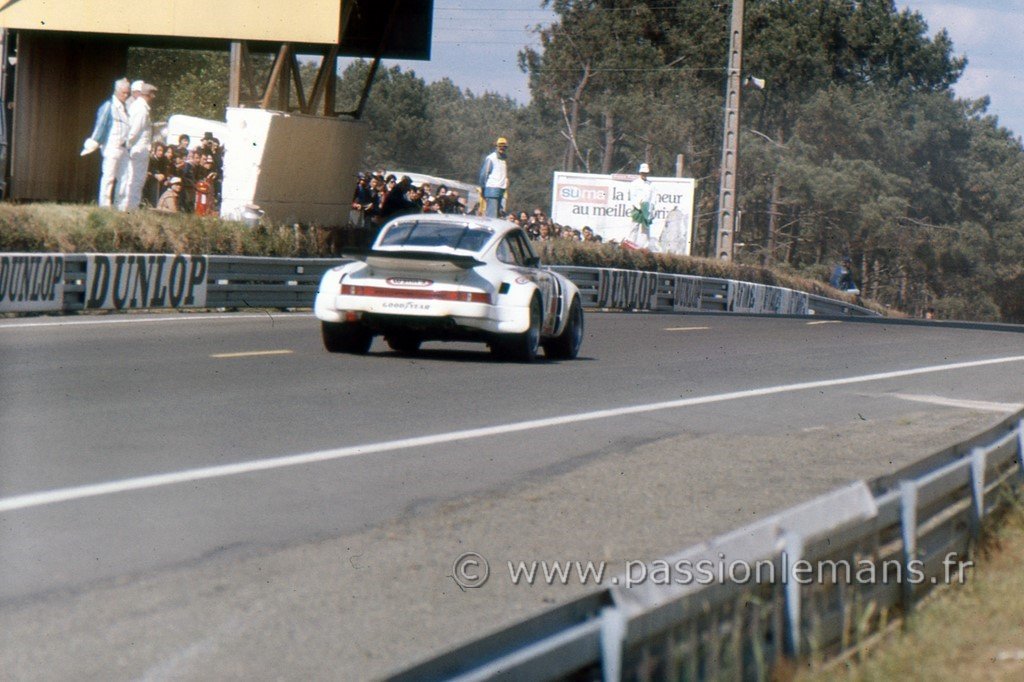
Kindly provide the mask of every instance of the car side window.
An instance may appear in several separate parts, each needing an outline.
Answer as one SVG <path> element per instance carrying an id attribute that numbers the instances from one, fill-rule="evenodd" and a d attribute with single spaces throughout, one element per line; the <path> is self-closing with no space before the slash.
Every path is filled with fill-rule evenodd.
<path id="1" fill-rule="evenodd" d="M 496 249 L 496 257 L 500 262 L 512 265 L 517 264 L 517 259 L 515 253 L 508 237 L 506 237 L 500 241 Z"/>
<path id="2" fill-rule="evenodd" d="M 531 246 L 528 238 L 521 232 L 517 232 L 513 235 L 519 247 L 518 251 L 522 253 L 520 262 L 524 265 L 529 265 L 531 262 L 536 263 L 536 255 Z"/>

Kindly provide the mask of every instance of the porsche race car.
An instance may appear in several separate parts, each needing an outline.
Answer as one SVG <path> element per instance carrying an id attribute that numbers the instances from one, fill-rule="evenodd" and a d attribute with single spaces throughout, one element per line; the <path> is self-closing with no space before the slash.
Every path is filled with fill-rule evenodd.
<path id="1" fill-rule="evenodd" d="M 577 357 L 583 339 L 584 320 L 579 291 L 571 281 L 542 267 L 524 230 L 505 220 L 465 215 L 417 214 L 397 218 L 385 225 L 369 251 L 358 260 L 330 269 L 321 279 L 313 310 L 321 322 L 323 344 L 328 351 L 367 354 L 375 336 L 381 335 L 392 350 L 406 354 L 416 353 L 425 340 L 486 342 L 497 357 L 530 363 L 542 347 L 547 358 L 570 359 Z"/>

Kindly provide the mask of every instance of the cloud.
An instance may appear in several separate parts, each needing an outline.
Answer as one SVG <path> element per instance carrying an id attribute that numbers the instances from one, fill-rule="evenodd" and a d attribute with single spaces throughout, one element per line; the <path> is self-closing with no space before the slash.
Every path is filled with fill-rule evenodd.
<path id="1" fill-rule="evenodd" d="M 910 2 L 900 2 L 900 8 L 908 7 L 919 12 L 926 20 L 933 35 L 944 27 L 952 39 L 955 54 L 967 56 L 968 66 L 954 90 L 960 96 L 974 98 L 989 96 L 991 100 L 990 112 L 999 116 L 1001 124 L 1013 130 L 1018 134 L 1024 132 L 1024 80 L 1017 74 L 1024 62 L 1024 0 L 917 0 Z"/>

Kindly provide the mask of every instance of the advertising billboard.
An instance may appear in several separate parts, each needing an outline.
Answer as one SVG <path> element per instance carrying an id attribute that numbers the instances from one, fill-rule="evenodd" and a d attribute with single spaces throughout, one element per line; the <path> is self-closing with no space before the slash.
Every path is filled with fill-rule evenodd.
<path id="1" fill-rule="evenodd" d="M 608 175 L 555 172 L 552 185 L 552 220 L 561 225 L 568 225 L 578 229 L 588 226 L 606 242 L 621 243 L 627 239 L 634 226 L 631 216 L 630 185 L 638 177 L 634 175 Z M 689 255 L 691 242 L 695 188 L 695 180 L 691 178 L 649 177 L 655 191 L 653 219 L 650 229 L 651 249 Z"/>

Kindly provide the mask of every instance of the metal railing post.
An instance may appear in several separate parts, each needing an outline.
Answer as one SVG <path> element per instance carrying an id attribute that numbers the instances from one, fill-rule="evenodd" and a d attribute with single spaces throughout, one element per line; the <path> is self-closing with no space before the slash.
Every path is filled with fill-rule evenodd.
<path id="1" fill-rule="evenodd" d="M 1024 486 L 1024 417 L 1019 422 L 1017 428 L 1018 461 L 1018 479 Z"/>
<path id="2" fill-rule="evenodd" d="M 623 646 L 626 630 L 626 618 L 621 609 L 613 606 L 604 608 L 601 613 L 601 642 L 603 681 L 608 682 L 617 682 L 622 679 L 623 653 Z"/>
<path id="3" fill-rule="evenodd" d="M 916 481 L 901 481 L 900 486 L 901 512 L 901 530 L 903 543 L 904 569 L 901 583 L 904 614 L 909 615 L 913 608 L 913 592 L 914 586 L 910 580 L 912 561 L 916 561 L 917 547 L 917 509 L 918 489 Z"/>
<path id="4" fill-rule="evenodd" d="M 801 649 L 801 621 L 802 617 L 801 608 L 801 586 L 795 575 L 795 564 L 803 558 L 804 545 L 803 538 L 796 532 L 786 532 L 783 537 L 782 572 L 785 595 L 786 631 L 785 650 L 788 655 L 794 658 L 799 657 Z"/>
<path id="5" fill-rule="evenodd" d="M 971 477 L 971 487 L 973 507 L 973 512 L 971 518 L 972 523 L 970 528 L 972 540 L 976 543 L 980 536 L 982 521 L 984 514 L 984 501 L 985 471 L 987 456 L 985 449 L 981 448 L 974 448 L 971 453 L 971 463 L 970 467 Z"/>

